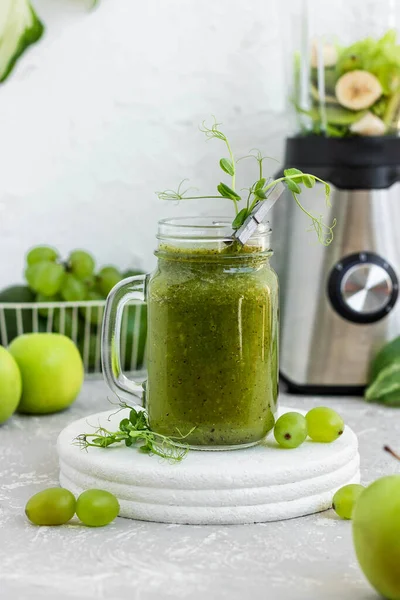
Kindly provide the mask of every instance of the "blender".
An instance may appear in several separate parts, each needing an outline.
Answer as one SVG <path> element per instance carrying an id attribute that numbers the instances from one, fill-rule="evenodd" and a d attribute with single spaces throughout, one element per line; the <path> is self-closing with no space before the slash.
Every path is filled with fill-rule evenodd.
<path id="1" fill-rule="evenodd" d="M 337 221 L 331 246 L 315 244 L 308 231 L 307 219 L 297 208 L 289 191 L 273 208 L 273 245 L 275 252 L 274 265 L 281 281 L 281 376 L 291 393 L 362 394 L 368 381 L 368 367 L 378 348 L 400 333 L 399 273 L 400 269 L 400 137 L 400 37 L 396 29 L 400 22 L 400 6 L 393 0 L 335 0 L 335 9 L 320 0 L 306 0 L 291 8 L 292 26 L 287 28 L 291 38 L 286 41 L 289 79 L 290 135 L 286 142 L 284 168 L 295 167 L 329 181 L 332 187 L 331 206 L 325 210 L 324 222 Z M 324 213 L 323 190 L 317 186 L 304 192 L 304 204 L 314 213 Z"/>

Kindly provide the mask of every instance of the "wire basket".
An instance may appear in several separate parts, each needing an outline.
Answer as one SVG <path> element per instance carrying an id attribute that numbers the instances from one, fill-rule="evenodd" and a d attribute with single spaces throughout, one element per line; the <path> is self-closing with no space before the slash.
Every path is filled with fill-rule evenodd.
<path id="1" fill-rule="evenodd" d="M 86 374 L 98 374 L 102 373 L 101 364 L 101 330 L 105 301 L 87 301 L 83 302 L 48 302 L 26 303 L 0 303 L 0 344 L 7 347 L 14 338 L 25 333 L 54 332 L 63 334 L 70 338 L 77 346 L 82 358 Z M 120 353 L 123 371 L 140 373 L 145 370 L 145 363 L 147 328 L 147 308 L 145 304 L 133 301 L 124 308 L 122 320 Z"/>

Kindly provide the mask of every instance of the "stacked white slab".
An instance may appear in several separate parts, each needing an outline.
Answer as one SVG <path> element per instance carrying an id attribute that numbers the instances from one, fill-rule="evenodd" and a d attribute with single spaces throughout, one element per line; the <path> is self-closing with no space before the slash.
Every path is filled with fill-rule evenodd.
<path id="1" fill-rule="evenodd" d="M 345 484 L 359 482 L 359 458 L 357 438 L 350 428 L 346 427 L 343 435 L 332 444 L 320 444 L 307 441 L 299 448 L 290 451 L 279 448 L 271 436 L 261 445 L 244 450 L 211 452 L 191 451 L 181 463 L 172 464 L 158 457 L 141 454 L 135 448 L 122 445 L 105 449 L 89 448 L 88 452 L 74 445 L 73 440 L 80 434 L 90 432 L 93 426 L 100 424 L 112 431 L 124 416 L 123 412 L 113 416 L 111 412 L 104 412 L 74 422 L 61 432 L 58 441 L 58 451 L 60 462 L 60 484 L 77 495 L 86 489 L 97 488 L 108 490 L 118 497 L 121 508 L 120 516 L 135 519 L 171 523 L 198 524 L 239 524 L 289 519 L 325 510 L 330 508 L 334 492 Z M 280 408 L 281 414 L 289 409 Z"/>

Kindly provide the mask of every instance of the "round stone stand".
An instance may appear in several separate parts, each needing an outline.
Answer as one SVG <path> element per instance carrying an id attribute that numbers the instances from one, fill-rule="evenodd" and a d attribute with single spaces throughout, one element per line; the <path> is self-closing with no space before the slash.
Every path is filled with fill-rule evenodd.
<path id="1" fill-rule="evenodd" d="M 122 444 L 115 447 L 82 449 L 72 443 L 79 434 L 91 432 L 93 427 L 104 426 L 110 431 L 117 430 L 120 420 L 126 416 L 124 410 L 116 414 L 111 411 L 96 414 L 74 422 L 61 432 L 57 444 L 60 463 L 60 484 L 77 495 L 87 489 L 95 488 L 107 490 L 116 495 L 120 503 L 120 516 L 133 519 L 170 523 L 191 524 L 240 524 L 281 520 L 302 516 L 330 509 L 333 493 L 344 484 L 360 482 L 359 458 L 357 437 L 347 425 L 343 435 L 332 444 L 321 444 L 307 440 L 300 448 L 287 450 L 279 447 L 271 434 L 261 445 L 241 450 L 212 452 L 190 451 L 181 463 L 172 463 L 158 457 L 142 454 L 134 447 L 129 448 Z M 289 411 L 281 406 L 279 414 Z"/>

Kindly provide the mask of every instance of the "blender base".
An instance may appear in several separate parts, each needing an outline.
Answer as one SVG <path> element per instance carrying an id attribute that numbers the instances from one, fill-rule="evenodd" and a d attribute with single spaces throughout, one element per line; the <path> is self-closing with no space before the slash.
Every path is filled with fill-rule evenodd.
<path id="1" fill-rule="evenodd" d="M 298 384 L 292 381 L 280 372 L 280 380 L 284 385 L 285 391 L 289 394 L 296 395 L 319 396 L 363 396 L 366 388 L 366 386 L 345 386 L 323 385 L 304 385 Z"/>
<path id="2" fill-rule="evenodd" d="M 120 501 L 120 516 L 133 519 L 166 523 L 191 524 L 242 524 L 283 520 L 315 513 L 329 509 L 336 490 L 346 484 L 360 482 L 358 443 L 357 437 L 347 425 L 342 436 L 332 444 L 321 444 L 307 441 L 297 449 L 289 450 L 280 448 L 271 435 L 259 445 L 244 450 L 212 452 L 191 451 L 181 463 L 172 463 L 154 456 L 148 456 L 124 445 L 105 449 L 90 447 L 86 452 L 73 444 L 74 439 L 80 434 L 100 425 L 110 430 L 117 427 L 123 415 L 107 411 L 78 420 L 62 431 L 58 439 L 57 446 L 60 463 L 60 484 L 76 495 L 87 489 L 100 488 L 114 493 Z M 279 414 L 290 411 L 280 406 Z"/>

